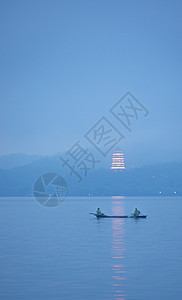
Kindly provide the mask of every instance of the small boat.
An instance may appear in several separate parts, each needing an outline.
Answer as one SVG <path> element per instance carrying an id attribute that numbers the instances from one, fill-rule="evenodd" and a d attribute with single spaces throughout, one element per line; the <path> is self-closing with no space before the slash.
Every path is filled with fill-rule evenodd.
<path id="1" fill-rule="evenodd" d="M 130 218 L 136 218 L 134 219 L 142 218 L 146 218 L 147 216 L 148 215 L 143 215 L 135 216 L 131 215 L 127 217 Z"/>
<path id="2" fill-rule="evenodd" d="M 106 215 L 102 213 L 103 214 L 89 213 L 97 217 L 98 218 L 135 218 L 133 219 L 145 218 L 148 216 L 146 215 L 141 215 L 137 216 L 131 215 L 127 216 L 129 215 L 117 216 L 112 216 Z"/>

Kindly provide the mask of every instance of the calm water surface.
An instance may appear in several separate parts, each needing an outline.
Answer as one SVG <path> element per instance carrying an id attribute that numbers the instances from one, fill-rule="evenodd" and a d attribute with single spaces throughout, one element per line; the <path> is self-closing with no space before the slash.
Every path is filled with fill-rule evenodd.
<path id="1" fill-rule="evenodd" d="M 44 208 L 37 204 L 33 198 L 0 198 L 0 299 L 37 300 L 77 299 L 84 300 L 89 299 L 100 300 L 104 299 L 117 300 L 164 300 L 173 299 L 182 300 L 182 198 L 158 197 L 104 197 L 96 198 L 67 198 L 58 208 Z M 106 219 L 98 220 L 88 212 L 94 212 L 98 206 L 106 214 L 130 214 L 136 207 L 148 215 L 147 219 L 140 220 L 126 219 Z"/>

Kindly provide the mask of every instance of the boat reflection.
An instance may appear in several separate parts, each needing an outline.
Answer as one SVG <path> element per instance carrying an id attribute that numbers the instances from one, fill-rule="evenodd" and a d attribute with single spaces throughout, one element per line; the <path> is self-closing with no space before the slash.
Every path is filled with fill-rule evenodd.
<path id="1" fill-rule="evenodd" d="M 112 232 L 113 236 L 112 245 L 112 276 L 113 280 L 112 287 L 113 285 L 114 295 L 115 299 L 120 300 L 125 300 L 126 295 L 124 291 L 124 282 L 127 278 L 126 277 L 126 272 L 124 262 L 124 258 L 125 258 L 124 254 L 126 250 L 124 246 L 124 231 L 125 233 L 124 227 L 125 219 L 120 219 L 114 218 L 116 219 L 112 219 Z M 124 205 L 122 201 L 112 201 L 112 211 L 113 215 L 124 215 Z"/>

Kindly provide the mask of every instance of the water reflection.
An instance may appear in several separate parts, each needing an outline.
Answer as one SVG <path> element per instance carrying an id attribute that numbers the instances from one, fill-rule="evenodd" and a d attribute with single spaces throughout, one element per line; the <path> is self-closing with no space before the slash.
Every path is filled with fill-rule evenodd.
<path id="1" fill-rule="evenodd" d="M 125 268 L 124 261 L 125 256 L 124 255 L 126 250 L 124 246 L 124 225 L 125 219 L 119 219 L 115 218 L 117 219 L 112 219 L 112 232 L 113 236 L 112 245 L 112 274 L 113 281 L 112 285 L 114 290 L 114 295 L 115 299 L 120 300 L 125 300 L 126 295 L 124 291 L 124 282 L 127 278 L 126 277 L 126 272 Z M 113 201 L 112 204 L 112 211 L 113 215 L 124 215 L 124 206 L 122 201 Z"/>

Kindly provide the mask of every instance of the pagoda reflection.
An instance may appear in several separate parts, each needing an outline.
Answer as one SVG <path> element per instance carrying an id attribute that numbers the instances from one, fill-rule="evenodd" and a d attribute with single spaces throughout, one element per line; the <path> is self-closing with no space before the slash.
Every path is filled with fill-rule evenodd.
<path id="1" fill-rule="evenodd" d="M 126 250 L 124 244 L 124 238 L 125 228 L 124 230 L 125 219 L 117 218 L 119 219 L 116 218 L 112 219 L 112 233 L 113 237 L 112 242 L 112 279 L 113 277 L 112 284 L 114 292 L 114 298 L 118 300 L 125 300 L 124 284 L 126 279 L 126 271 L 124 263 L 125 259 L 125 252 Z M 112 211 L 113 215 L 124 215 L 124 205 L 122 201 L 112 201 Z"/>

